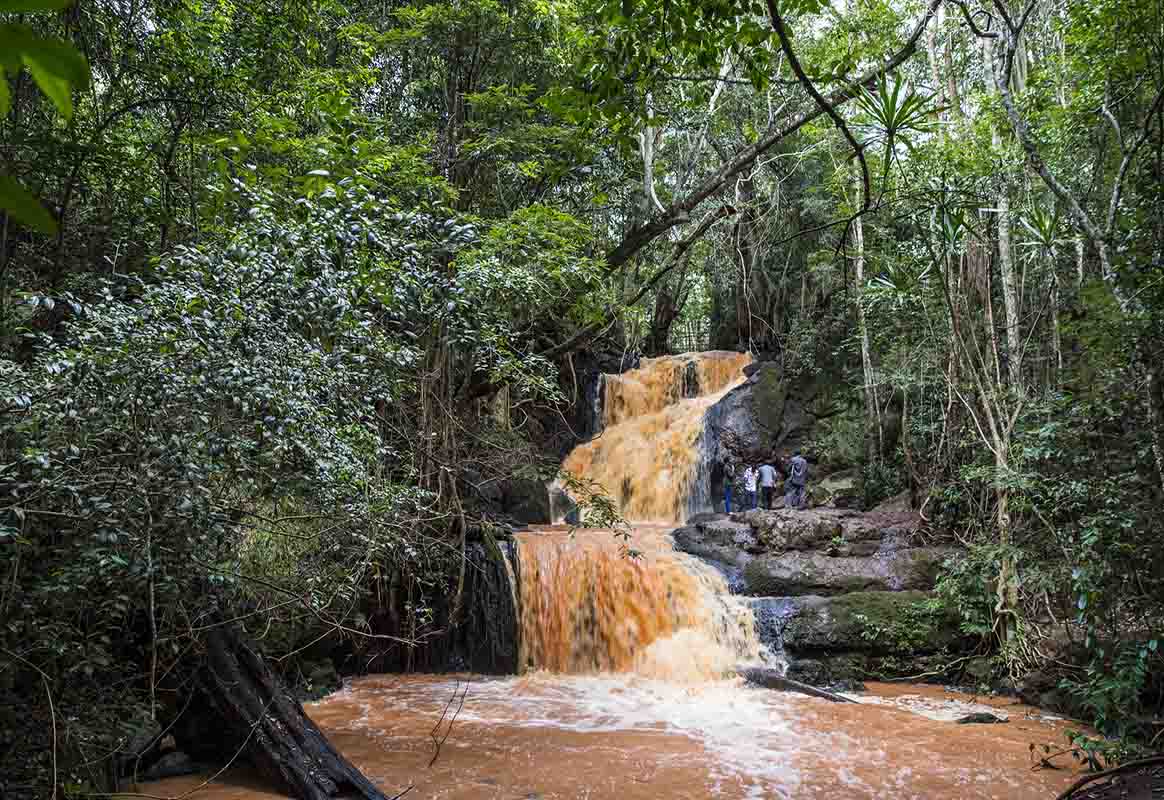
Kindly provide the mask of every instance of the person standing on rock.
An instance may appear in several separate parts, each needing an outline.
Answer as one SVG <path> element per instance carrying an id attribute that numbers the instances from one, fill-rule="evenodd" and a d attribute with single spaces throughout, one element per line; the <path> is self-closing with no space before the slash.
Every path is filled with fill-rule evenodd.
<path id="1" fill-rule="evenodd" d="M 808 468 L 807 462 L 797 449 L 789 462 L 788 477 L 786 481 L 785 507 L 790 509 L 803 508 L 805 503 Z"/>
<path id="2" fill-rule="evenodd" d="M 760 486 L 762 491 L 764 508 L 772 510 L 774 492 L 776 480 L 776 468 L 767 462 L 759 467 L 759 478 Z"/>
<path id="3" fill-rule="evenodd" d="M 723 481 L 724 493 L 724 509 L 726 514 L 731 514 L 732 491 L 733 487 L 735 469 L 733 464 L 729 462 L 724 464 L 724 477 Z"/>
<path id="4" fill-rule="evenodd" d="M 754 510 L 756 506 L 757 474 L 751 465 L 746 465 L 743 475 L 743 479 L 745 494 L 744 511 Z"/>

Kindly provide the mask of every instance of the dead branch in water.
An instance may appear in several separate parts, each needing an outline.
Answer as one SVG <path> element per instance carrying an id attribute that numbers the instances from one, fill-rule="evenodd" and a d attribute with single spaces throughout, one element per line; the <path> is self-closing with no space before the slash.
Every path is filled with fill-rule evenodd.
<path id="1" fill-rule="evenodd" d="M 773 669 L 756 667 L 737 667 L 737 673 L 750 683 L 770 689 L 795 692 L 836 702 L 845 703 L 858 703 L 856 700 L 779 675 L 777 671 Z"/>
<path id="2" fill-rule="evenodd" d="M 458 692 L 460 685 L 459 680 L 453 692 L 440 717 L 430 733 L 435 746 L 434 754 L 428 765 L 431 769 L 438 759 L 443 745 L 449 736 L 465 702 L 470 685 L 467 681 L 464 690 L 460 694 L 458 706 L 448 724 L 443 736 L 438 739 L 437 734 L 452 704 L 458 700 Z"/>

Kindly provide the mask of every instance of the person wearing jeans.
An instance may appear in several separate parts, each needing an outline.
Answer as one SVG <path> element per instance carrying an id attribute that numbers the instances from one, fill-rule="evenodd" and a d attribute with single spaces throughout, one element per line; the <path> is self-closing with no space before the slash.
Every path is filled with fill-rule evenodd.
<path id="1" fill-rule="evenodd" d="M 773 497 L 776 479 L 776 469 L 770 464 L 766 463 L 759 467 L 759 480 L 763 496 L 763 502 L 766 509 L 771 510 L 773 505 Z"/>
<path id="2" fill-rule="evenodd" d="M 745 469 L 743 475 L 743 480 L 745 492 L 745 506 L 743 510 L 747 511 L 756 509 L 757 473 L 750 464 Z"/>
<path id="3" fill-rule="evenodd" d="M 731 464 L 726 464 L 724 471 L 724 505 L 725 513 L 729 514 L 732 513 L 731 505 L 732 501 L 733 475 L 734 469 Z"/>

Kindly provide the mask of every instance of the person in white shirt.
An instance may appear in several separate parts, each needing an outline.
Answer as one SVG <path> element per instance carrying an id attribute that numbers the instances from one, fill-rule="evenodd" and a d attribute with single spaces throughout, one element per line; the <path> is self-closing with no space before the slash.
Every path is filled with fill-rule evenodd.
<path id="1" fill-rule="evenodd" d="M 763 497 L 764 508 L 771 510 L 772 508 L 774 491 L 776 480 L 776 468 L 767 462 L 759 467 L 759 482 Z"/>
<path id="2" fill-rule="evenodd" d="M 756 509 L 757 472 L 751 465 L 747 465 L 743 473 L 743 478 L 745 493 L 744 511 Z"/>

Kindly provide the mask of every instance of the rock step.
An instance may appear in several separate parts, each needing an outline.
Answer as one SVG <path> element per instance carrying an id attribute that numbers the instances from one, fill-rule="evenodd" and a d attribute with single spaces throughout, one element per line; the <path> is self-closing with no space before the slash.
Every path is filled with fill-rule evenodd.
<path id="1" fill-rule="evenodd" d="M 953 552 L 949 547 L 911 547 L 909 536 L 917 517 L 909 512 L 874 514 L 835 509 L 815 509 L 807 511 L 753 511 L 732 515 L 702 515 L 673 533 L 677 549 L 714 563 L 726 572 L 733 592 L 756 596 L 836 595 L 856 591 L 883 591 L 924 590 L 933 589 L 943 560 Z"/>
<path id="2" fill-rule="evenodd" d="M 743 566 L 743 593 L 756 596 L 800 596 L 809 595 L 832 596 L 855 592 L 925 590 L 934 589 L 942 562 L 951 552 L 948 548 L 923 547 L 901 549 L 869 556 L 834 556 L 818 552 L 793 552 L 755 557 Z"/>

